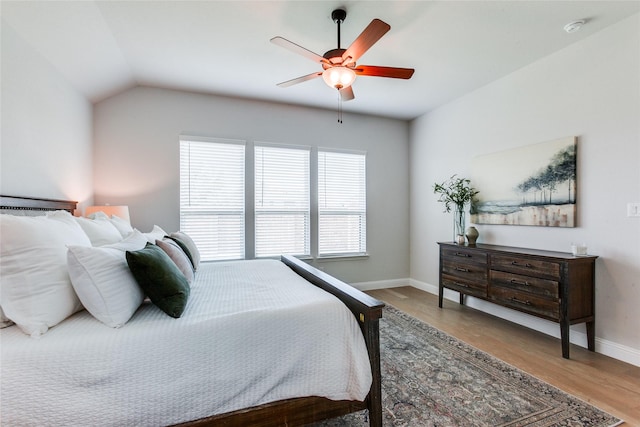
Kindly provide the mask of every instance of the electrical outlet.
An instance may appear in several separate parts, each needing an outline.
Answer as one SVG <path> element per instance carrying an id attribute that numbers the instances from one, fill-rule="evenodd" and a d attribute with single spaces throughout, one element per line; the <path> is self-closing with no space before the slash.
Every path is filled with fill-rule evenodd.
<path id="1" fill-rule="evenodd" d="M 630 217 L 640 217 L 640 203 L 628 203 L 627 208 L 627 216 Z"/>

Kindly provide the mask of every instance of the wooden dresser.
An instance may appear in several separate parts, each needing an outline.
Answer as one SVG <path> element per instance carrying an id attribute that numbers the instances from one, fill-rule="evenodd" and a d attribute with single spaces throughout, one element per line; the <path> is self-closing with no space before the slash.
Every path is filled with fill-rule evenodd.
<path id="1" fill-rule="evenodd" d="M 564 358 L 569 358 L 569 328 L 571 324 L 586 323 L 588 346 L 590 351 L 595 351 L 595 264 L 596 256 L 574 256 L 569 253 L 483 244 L 471 245 L 459 245 L 449 242 L 439 242 L 440 250 L 439 295 L 439 307 L 442 308 L 444 287 L 460 293 L 460 304 L 464 304 L 464 295 L 470 295 L 506 307 L 559 323 L 561 332 L 562 354 Z"/>

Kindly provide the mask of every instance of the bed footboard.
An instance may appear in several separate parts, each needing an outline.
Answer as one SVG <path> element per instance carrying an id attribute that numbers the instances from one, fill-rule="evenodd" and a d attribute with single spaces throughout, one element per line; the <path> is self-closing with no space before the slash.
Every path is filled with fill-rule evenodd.
<path id="1" fill-rule="evenodd" d="M 382 403 L 380 357 L 379 320 L 382 316 L 382 311 L 384 303 L 360 291 L 292 256 L 283 255 L 280 260 L 291 268 L 298 274 L 315 285 L 339 298 L 350 310 L 357 319 L 362 331 L 368 349 L 373 378 L 371 389 L 367 398 L 367 406 L 369 413 L 371 427 L 382 426 Z"/>

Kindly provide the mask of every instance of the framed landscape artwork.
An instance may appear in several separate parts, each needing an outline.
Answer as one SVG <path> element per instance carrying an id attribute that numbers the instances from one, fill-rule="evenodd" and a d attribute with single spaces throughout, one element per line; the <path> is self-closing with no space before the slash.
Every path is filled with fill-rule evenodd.
<path id="1" fill-rule="evenodd" d="M 478 224 L 494 224 L 560 227 L 576 227 L 576 136 L 561 139 L 477 157 L 472 160 L 472 184 L 479 192 L 477 199 L 471 206 L 471 222 Z"/>

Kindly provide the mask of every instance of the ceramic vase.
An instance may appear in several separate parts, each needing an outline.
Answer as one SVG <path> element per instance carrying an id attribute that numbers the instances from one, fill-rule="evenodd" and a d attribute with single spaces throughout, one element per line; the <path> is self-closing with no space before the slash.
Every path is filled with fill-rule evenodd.
<path id="1" fill-rule="evenodd" d="M 475 227 L 471 226 L 466 229 L 466 233 L 465 234 L 469 245 L 475 245 L 477 240 L 479 236 L 479 232 L 478 231 Z"/>

